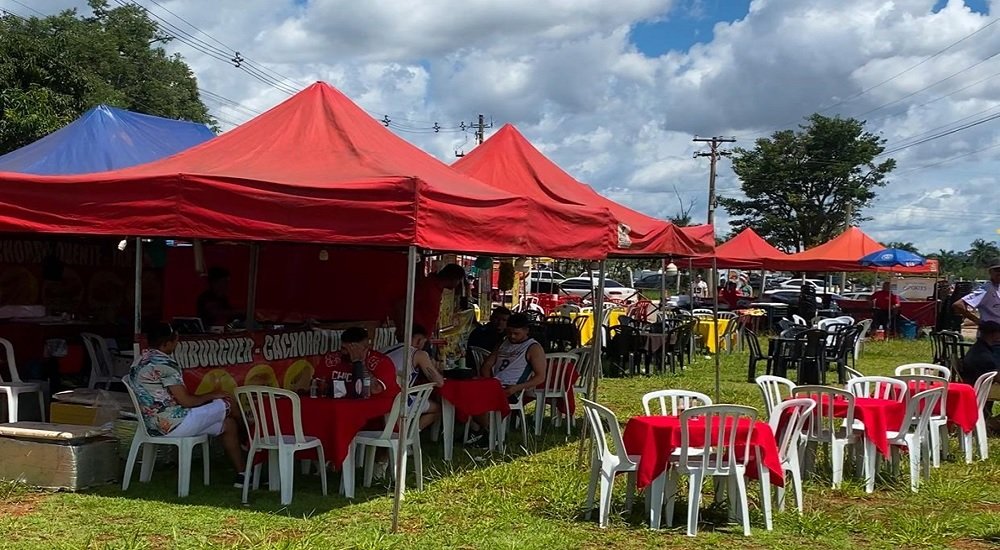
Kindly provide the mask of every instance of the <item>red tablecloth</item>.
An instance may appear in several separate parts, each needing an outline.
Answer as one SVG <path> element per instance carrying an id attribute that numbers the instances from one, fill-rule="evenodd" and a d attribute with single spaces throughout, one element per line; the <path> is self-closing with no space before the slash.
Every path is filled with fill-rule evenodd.
<path id="1" fill-rule="evenodd" d="M 496 411 L 500 412 L 503 418 L 510 414 L 509 402 L 502 386 L 496 378 L 477 378 L 465 380 L 446 380 L 444 386 L 436 390 L 440 395 L 455 407 L 456 419 L 461 423 L 467 422 L 469 417 Z"/>
<path id="2" fill-rule="evenodd" d="M 950 382 L 948 386 L 946 402 L 946 412 L 949 423 L 956 425 L 964 432 L 968 433 L 973 431 L 979 416 L 979 407 L 974 387 L 965 383 Z M 911 395 L 930 388 L 924 383 L 910 382 L 910 389 Z"/>
<path id="3" fill-rule="evenodd" d="M 865 427 L 865 435 L 886 458 L 890 456 L 887 432 L 891 430 L 895 431 L 899 429 L 905 414 L 906 404 L 894 400 L 857 397 L 855 401 L 855 419 L 861 421 Z M 837 398 L 834 402 L 834 416 L 838 418 L 846 418 L 848 409 L 847 402 Z"/>
<path id="4" fill-rule="evenodd" d="M 304 435 L 316 437 L 322 442 L 326 459 L 336 468 L 340 467 L 350 450 L 350 444 L 358 432 L 362 430 L 369 421 L 383 417 L 392 409 L 394 397 L 381 395 L 366 399 L 301 398 L 301 411 L 302 427 Z M 278 402 L 278 413 L 283 433 L 289 434 L 293 431 L 291 401 L 283 399 Z M 306 459 L 315 458 L 315 451 L 304 451 L 298 458 Z"/>
<path id="5" fill-rule="evenodd" d="M 671 454 L 681 446 L 681 431 L 680 418 L 676 416 L 639 416 L 631 418 L 626 426 L 623 437 L 628 455 L 640 455 L 637 476 L 637 484 L 640 489 L 646 487 L 668 467 Z M 747 474 L 754 478 L 758 478 L 758 468 L 756 462 L 756 453 L 760 453 L 764 465 L 770 473 L 770 481 L 780 486 L 784 485 L 783 471 L 776 441 L 770 426 L 764 422 L 757 421 L 753 423 L 751 438 L 750 463 L 747 469 Z M 692 446 L 704 445 L 705 429 L 703 421 L 694 419 L 689 426 Z M 737 440 L 744 439 L 751 425 L 746 419 L 737 425 Z"/>

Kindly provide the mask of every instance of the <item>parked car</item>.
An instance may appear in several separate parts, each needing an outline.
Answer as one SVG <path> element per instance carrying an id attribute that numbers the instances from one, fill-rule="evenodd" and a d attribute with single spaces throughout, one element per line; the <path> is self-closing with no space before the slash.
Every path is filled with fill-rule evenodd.
<path id="1" fill-rule="evenodd" d="M 766 291 L 762 301 L 767 302 L 772 302 L 793 305 L 799 303 L 800 290 L 796 289 L 786 289 L 781 289 Z M 816 296 L 816 300 L 817 304 L 822 304 L 822 299 L 820 296 Z"/>
<path id="2" fill-rule="evenodd" d="M 595 277 L 574 277 L 563 280 L 559 285 L 562 291 L 568 294 L 582 297 L 590 295 L 598 287 L 599 279 Z M 626 286 L 614 280 L 605 278 L 605 297 L 613 299 L 635 301 L 636 290 Z"/>
<path id="3" fill-rule="evenodd" d="M 559 284 L 567 278 L 557 271 L 549 270 L 533 270 L 529 272 L 526 282 L 528 292 L 534 294 L 557 294 L 559 290 Z"/>
<path id="4" fill-rule="evenodd" d="M 793 278 L 781 283 L 779 288 L 784 289 L 799 289 L 804 284 L 810 285 L 818 292 L 823 292 L 826 287 L 825 281 L 817 279 L 804 279 L 804 283 L 802 278 Z"/>
<path id="5" fill-rule="evenodd" d="M 648 289 L 659 290 L 664 286 L 668 289 L 670 289 L 672 284 L 676 284 L 676 276 L 653 273 L 644 276 L 637 280 L 634 285 L 636 289 Z M 666 285 L 661 285 L 661 279 L 665 284 Z"/>
<path id="6" fill-rule="evenodd" d="M 850 292 L 839 296 L 840 299 L 849 300 L 862 300 L 866 301 L 870 300 L 873 293 L 871 292 Z"/>

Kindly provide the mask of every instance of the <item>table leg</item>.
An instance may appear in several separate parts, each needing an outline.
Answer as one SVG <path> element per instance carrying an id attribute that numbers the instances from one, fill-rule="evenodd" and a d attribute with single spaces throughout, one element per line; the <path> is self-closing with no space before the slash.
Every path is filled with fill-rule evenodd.
<path id="1" fill-rule="evenodd" d="M 488 449 L 491 453 L 497 446 L 499 437 L 497 432 L 498 428 L 495 413 L 491 412 L 488 416 L 489 420 Z"/>
<path id="2" fill-rule="evenodd" d="M 354 440 L 352 440 L 347 454 L 341 466 L 342 478 L 342 491 L 345 497 L 349 499 L 353 499 L 355 494 L 355 486 L 356 468 L 355 463 L 356 445 Z"/>
<path id="3" fill-rule="evenodd" d="M 654 479 L 647 489 L 649 508 L 649 520 L 651 529 L 659 529 L 661 524 L 664 500 L 664 489 L 667 474 L 666 469 Z"/>
<path id="4" fill-rule="evenodd" d="M 453 456 L 454 435 L 455 421 L 455 409 L 453 404 L 446 399 L 442 399 L 442 417 L 444 445 L 444 461 L 451 461 Z"/>
<path id="5" fill-rule="evenodd" d="M 758 467 L 758 473 L 761 487 L 763 511 L 765 518 L 765 526 L 768 531 L 773 530 L 772 505 L 772 494 L 769 477 L 770 473 L 764 464 L 759 449 L 756 449 L 756 459 Z"/>

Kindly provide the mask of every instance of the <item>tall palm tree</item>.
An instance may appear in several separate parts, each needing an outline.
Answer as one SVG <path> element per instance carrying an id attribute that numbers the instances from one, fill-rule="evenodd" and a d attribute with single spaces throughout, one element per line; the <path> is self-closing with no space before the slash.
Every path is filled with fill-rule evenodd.
<path id="1" fill-rule="evenodd" d="M 975 267 L 982 268 L 988 267 L 991 261 L 1000 257 L 1000 248 L 995 241 L 987 241 L 983 239 L 976 239 L 971 243 L 970 248 L 967 253 L 970 261 Z"/>

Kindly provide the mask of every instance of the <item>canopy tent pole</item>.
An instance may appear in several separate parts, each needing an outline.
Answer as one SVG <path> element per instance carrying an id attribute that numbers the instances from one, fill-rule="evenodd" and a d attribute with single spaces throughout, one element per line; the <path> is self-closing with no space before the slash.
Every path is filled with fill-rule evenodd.
<path id="1" fill-rule="evenodd" d="M 404 353 L 403 375 L 401 379 L 401 391 L 397 398 L 397 406 L 399 411 L 397 432 L 400 438 L 400 448 L 396 455 L 396 480 L 392 516 L 392 533 L 398 532 L 400 506 L 403 495 L 405 484 L 404 458 L 406 453 L 405 438 L 405 426 L 407 418 L 407 394 L 409 390 L 409 374 L 412 368 L 412 353 Z M 408 249 L 407 256 L 407 289 L 404 316 L 403 338 L 404 350 L 412 342 L 417 251 L 416 247 L 411 245 Z M 431 327 L 425 330 L 433 330 Z"/>
<path id="2" fill-rule="evenodd" d="M 713 299 L 714 331 L 715 351 L 714 355 L 715 371 L 715 400 L 717 403 L 721 402 L 721 383 L 720 348 L 719 321 L 718 317 L 719 307 L 719 290 L 717 287 Z M 712 262 L 713 284 L 717 283 L 718 277 L 717 259 L 713 257 Z"/>
<path id="3" fill-rule="evenodd" d="M 666 322 L 665 310 L 666 304 L 666 287 L 667 265 L 667 258 L 661 259 L 660 295 L 659 306 L 659 318 L 661 327 L 660 352 L 660 365 L 661 371 L 666 371 Z"/>
<path id="4" fill-rule="evenodd" d="M 602 360 L 604 297 L 605 260 L 599 262 L 597 291 L 592 294 L 595 298 L 593 309 L 593 335 L 591 343 L 591 365 L 587 399 L 596 402 L 598 380 L 603 369 Z M 578 451 L 578 462 L 583 465 L 585 441 L 590 443 L 589 422 L 584 421 Z"/>
<path id="5" fill-rule="evenodd" d="M 139 355 L 138 342 L 138 338 L 142 333 L 142 274 L 143 262 L 142 239 L 138 236 L 135 240 L 135 262 L 134 285 L 134 330 L 133 351 L 135 352 L 134 359 L 138 359 Z"/>
<path id="6" fill-rule="evenodd" d="M 695 309 L 695 294 L 694 290 L 695 286 L 693 272 L 693 259 L 689 257 L 689 271 L 688 269 L 689 277 L 689 313 Z M 689 347 L 688 354 L 689 359 L 693 360 L 695 348 L 695 340 L 694 331 L 690 330 L 688 346 Z"/>
<path id="7" fill-rule="evenodd" d="M 257 288 L 259 268 L 260 245 L 257 243 L 250 243 L 250 252 L 248 282 L 248 292 L 246 306 L 246 316 L 245 327 L 249 330 L 257 329 L 257 325 L 255 317 Z"/>

